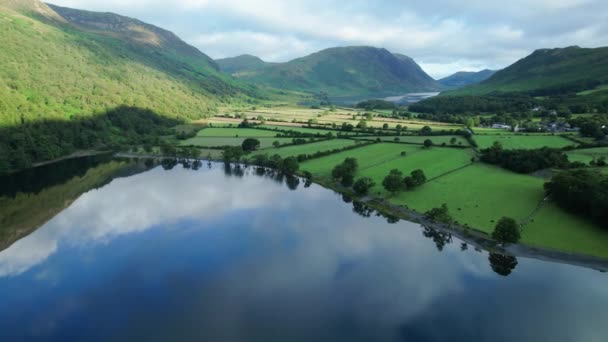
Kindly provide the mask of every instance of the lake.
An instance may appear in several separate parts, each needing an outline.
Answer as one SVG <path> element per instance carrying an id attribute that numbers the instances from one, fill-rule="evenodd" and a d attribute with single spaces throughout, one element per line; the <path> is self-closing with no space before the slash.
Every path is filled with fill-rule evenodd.
<path id="1" fill-rule="evenodd" d="M 426 92 L 424 93 L 409 93 L 397 96 L 393 96 L 384 98 L 385 101 L 395 102 L 395 103 L 403 105 L 407 105 L 419 102 L 426 99 L 436 96 L 440 94 L 439 92 Z"/>
<path id="2" fill-rule="evenodd" d="M 259 171 L 252 167 L 225 169 L 222 164 L 204 164 L 196 170 L 169 163 L 157 167 L 155 163 L 91 158 L 67 161 L 0 179 L 0 250 L 0 341 L 462 341 L 608 341 L 608 276 L 596 270 L 536 260 L 487 253 L 444 233 L 383 216 L 332 191 L 302 180 Z"/>

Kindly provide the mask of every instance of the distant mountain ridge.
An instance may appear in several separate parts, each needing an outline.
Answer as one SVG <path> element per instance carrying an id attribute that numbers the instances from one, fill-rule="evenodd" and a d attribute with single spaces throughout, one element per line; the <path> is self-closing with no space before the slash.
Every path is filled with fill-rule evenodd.
<path id="1" fill-rule="evenodd" d="M 172 50 L 178 53 L 205 61 L 208 65 L 216 70 L 220 70 L 214 60 L 203 53 L 196 48 L 186 43 L 173 33 L 169 31 L 141 21 L 136 19 L 108 12 L 94 12 L 69 8 L 48 4 L 49 7 L 66 20 L 82 29 L 88 30 L 95 33 L 109 35 L 138 44 L 147 45 L 154 47 Z"/>
<path id="2" fill-rule="evenodd" d="M 463 71 L 455 73 L 447 77 L 438 80 L 439 83 L 447 87 L 452 88 L 460 88 L 465 86 L 479 83 L 489 78 L 497 72 L 494 70 L 485 69 L 477 72 L 469 72 Z"/>
<path id="3" fill-rule="evenodd" d="M 259 57 L 247 54 L 228 58 L 216 59 L 215 61 L 219 67 L 221 71 L 232 75 L 236 77 L 243 73 L 254 72 L 274 65 L 274 63 L 269 63 L 264 61 Z"/>
<path id="4" fill-rule="evenodd" d="M 493 92 L 526 92 L 538 95 L 572 92 L 595 88 L 599 84 L 608 83 L 608 47 L 592 48 L 582 48 L 575 46 L 551 49 L 539 49 L 508 67 L 497 72 L 488 79 L 478 84 L 465 87 L 461 89 L 446 92 L 445 95 L 481 95 Z"/>
<path id="5" fill-rule="evenodd" d="M 443 86 L 426 74 L 414 60 L 406 56 L 392 53 L 385 49 L 363 46 L 329 48 L 288 62 L 262 66 L 259 62 L 255 65 L 258 69 L 239 69 L 234 76 L 251 83 L 285 89 L 310 92 L 326 92 L 331 97 L 366 96 L 387 96 L 411 92 L 436 91 L 443 90 Z M 238 61 L 242 62 L 246 60 L 241 56 L 228 60 L 231 62 Z M 225 65 L 226 60 L 217 62 Z"/>

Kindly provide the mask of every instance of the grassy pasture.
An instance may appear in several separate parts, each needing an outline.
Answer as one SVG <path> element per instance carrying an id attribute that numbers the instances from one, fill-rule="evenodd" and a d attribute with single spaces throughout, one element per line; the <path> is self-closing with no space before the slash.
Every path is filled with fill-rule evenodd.
<path id="1" fill-rule="evenodd" d="M 399 138 L 399 142 L 407 143 L 418 144 L 422 145 L 426 139 L 430 139 L 436 145 L 440 145 L 444 143 L 451 146 L 450 141 L 452 138 L 456 138 L 456 147 L 461 145 L 458 145 L 459 141 L 462 145 L 461 146 L 469 146 L 468 141 L 461 136 L 401 136 L 379 136 L 361 137 L 357 137 L 354 139 L 371 140 L 375 140 L 379 138 L 382 141 L 391 142 L 395 142 L 395 138 Z"/>
<path id="2" fill-rule="evenodd" d="M 311 128 L 299 127 L 279 126 L 273 125 L 262 125 L 259 127 L 275 130 L 282 131 L 276 133 L 281 133 L 289 131 L 293 131 L 308 134 L 319 134 L 324 135 L 331 132 L 334 136 L 339 133 L 343 135 L 351 135 L 356 133 L 350 132 L 343 132 L 335 130 Z"/>
<path id="3" fill-rule="evenodd" d="M 355 177 L 370 177 L 375 181 L 376 187 L 372 191 L 383 196 L 389 195 L 383 188 L 381 184 L 385 176 L 393 169 L 397 169 L 403 172 L 404 175 L 408 175 L 413 171 L 417 169 L 422 169 L 429 180 L 470 164 L 472 153 L 470 150 L 464 150 L 441 148 L 424 149 L 419 147 L 415 147 L 408 152 L 406 156 L 396 158 L 381 164 L 366 168 L 361 168 Z"/>
<path id="4" fill-rule="evenodd" d="M 500 142 L 505 149 L 536 149 L 544 147 L 561 148 L 572 145 L 575 145 L 575 143 L 561 136 L 543 135 L 538 136 L 534 135 L 475 135 L 474 138 L 480 148 L 488 148 L 492 146 L 495 141 Z"/>
<path id="5" fill-rule="evenodd" d="M 279 133 L 266 130 L 253 129 L 247 128 L 206 128 L 198 132 L 197 137 L 252 137 L 256 138 L 263 137 L 275 137 Z"/>
<path id="6" fill-rule="evenodd" d="M 248 137 L 199 137 L 201 136 L 188 139 L 180 142 L 179 146 L 187 146 L 210 147 L 233 146 L 241 146 L 243 142 Z M 287 144 L 292 142 L 293 138 L 256 137 L 260 142 L 262 148 L 268 148 L 273 147 L 273 142 L 278 141 L 282 144 Z"/>
<path id="7" fill-rule="evenodd" d="M 254 111 L 250 110 L 242 111 L 249 119 L 254 119 L 262 115 L 266 120 L 278 120 L 291 124 L 294 120 L 301 123 L 305 123 L 310 119 L 315 119 L 320 124 L 336 124 L 349 123 L 355 125 L 359 123 L 366 111 L 338 108 L 334 111 L 330 111 L 326 109 L 314 109 L 291 107 L 277 107 L 273 108 L 261 108 Z M 418 130 L 425 126 L 429 126 L 435 130 L 453 130 L 462 129 L 461 125 L 439 122 L 410 119 L 398 119 L 379 117 L 374 117 L 373 120 L 367 122 L 369 127 L 381 128 L 386 122 L 392 130 L 399 124 L 408 127 L 409 130 Z M 227 109 L 223 112 L 230 114 L 235 114 L 234 110 Z M 359 113 L 363 115 L 356 115 Z"/>
<path id="8" fill-rule="evenodd" d="M 477 163 L 427 183 L 415 190 L 402 193 L 390 199 L 393 203 L 407 206 L 420 212 L 425 212 L 432 208 L 447 204 L 454 218 L 462 224 L 467 224 L 488 233 L 492 232 L 497 221 L 503 216 L 508 216 L 520 220 L 524 220 L 530 215 L 544 197 L 543 185 L 544 181 L 539 178 L 513 173 L 493 166 Z"/>
<path id="9" fill-rule="evenodd" d="M 407 174 L 416 169 L 423 169 L 429 179 L 466 165 L 470 163 L 471 151 L 454 149 L 438 148 L 425 149 L 420 146 L 400 144 L 380 143 L 340 153 L 305 162 L 301 166 L 302 170 L 308 171 L 318 177 L 329 179 L 332 169 L 348 157 L 356 158 L 359 163 L 359 169 L 356 178 L 365 176 L 373 179 L 377 184 L 375 191 L 383 193 L 381 182 L 391 169 L 398 169 Z M 401 152 L 405 152 L 406 156 L 401 156 Z"/>
<path id="10" fill-rule="evenodd" d="M 565 154 L 567 154 L 570 161 L 572 162 L 576 161 L 588 164 L 595 159 L 598 159 L 602 157 L 608 158 L 608 147 L 602 147 L 600 148 L 594 148 L 575 150 L 569 151 Z"/>
<path id="11" fill-rule="evenodd" d="M 582 96 L 588 95 L 599 92 L 604 91 L 608 91 L 608 85 L 603 85 L 596 88 L 589 90 L 584 91 L 577 93 L 577 95 Z"/>
<path id="12" fill-rule="evenodd" d="M 547 202 L 534 217 L 531 222 L 524 227 L 522 236 L 525 243 L 538 246 L 547 247 L 560 250 L 592 255 L 602 257 L 608 257 L 608 234 L 593 223 L 561 209 L 555 203 Z"/>
<path id="13" fill-rule="evenodd" d="M 514 133 L 513 132 L 509 130 L 501 129 L 487 128 L 477 127 L 476 127 L 472 129 L 474 131 L 476 135 L 482 135 L 489 134 L 493 135 L 508 134 L 510 135 Z"/>
<path id="14" fill-rule="evenodd" d="M 303 154 L 313 154 L 319 151 L 328 151 L 336 149 L 344 148 L 348 146 L 354 145 L 357 141 L 346 139 L 334 139 L 312 143 L 275 148 L 271 148 L 257 151 L 253 153 L 253 155 L 258 154 L 278 155 L 283 158 L 291 156 L 297 156 Z"/>
<path id="15" fill-rule="evenodd" d="M 334 154 L 324 157 L 307 161 L 301 164 L 301 170 L 310 172 L 315 176 L 326 180 L 330 178 L 332 169 L 338 164 L 344 161 L 345 158 L 352 157 L 358 160 L 360 169 L 365 169 L 397 158 L 401 158 L 401 152 L 411 153 L 415 150 L 420 149 L 418 146 L 398 144 L 383 143 L 379 143 L 355 149 Z"/>

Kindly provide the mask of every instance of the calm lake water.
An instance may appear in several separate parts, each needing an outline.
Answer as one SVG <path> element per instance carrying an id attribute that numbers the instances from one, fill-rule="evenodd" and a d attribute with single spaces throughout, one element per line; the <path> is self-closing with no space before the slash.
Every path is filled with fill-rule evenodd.
<path id="1" fill-rule="evenodd" d="M 429 92 L 425 93 L 408 93 L 403 95 L 387 97 L 383 100 L 393 102 L 404 105 L 416 103 L 429 98 L 436 96 L 440 94 L 439 92 Z"/>
<path id="2" fill-rule="evenodd" d="M 178 165 L 169 171 L 155 166 L 105 160 L 99 163 L 68 167 L 50 166 L 37 172 L 52 174 L 55 167 L 63 171 L 47 187 L 22 184 L 33 176 L 2 177 L 0 220 L 6 249 L 0 252 L 0 341 L 449 341 L 608 341 L 608 275 L 594 270 L 534 260 L 494 255 L 463 245 L 461 241 L 405 221 L 394 222 L 315 184 L 309 186 L 300 180 L 257 175 L 253 168 L 228 171 L 218 164 L 193 170 Z"/>

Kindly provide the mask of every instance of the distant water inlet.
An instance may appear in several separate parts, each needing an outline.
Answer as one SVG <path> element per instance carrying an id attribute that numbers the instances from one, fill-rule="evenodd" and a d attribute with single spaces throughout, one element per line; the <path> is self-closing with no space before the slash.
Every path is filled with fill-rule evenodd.
<path id="1" fill-rule="evenodd" d="M 436 96 L 440 94 L 439 92 L 430 92 L 426 93 L 408 93 L 403 95 L 397 96 L 393 96 L 384 98 L 385 102 L 386 101 L 394 102 L 400 104 L 410 104 L 418 102 Z"/>

